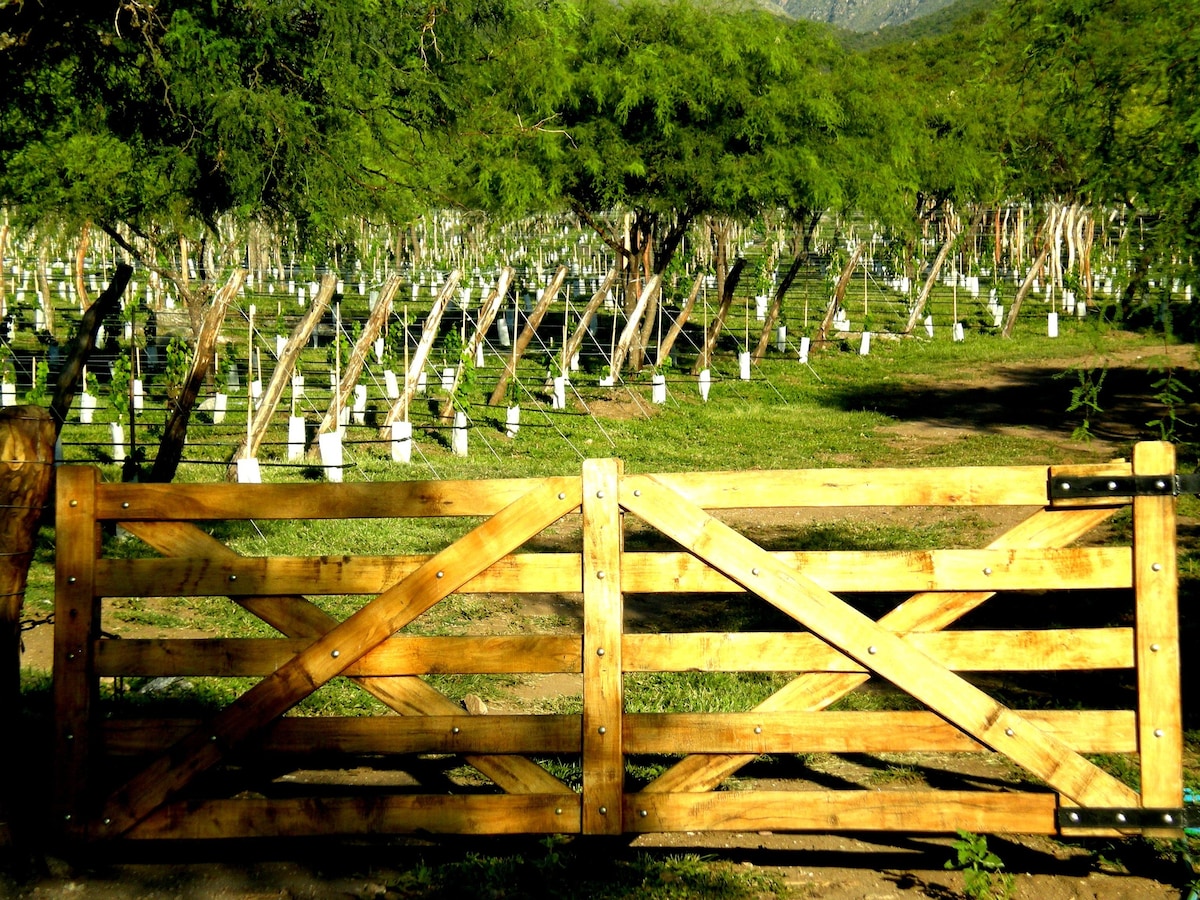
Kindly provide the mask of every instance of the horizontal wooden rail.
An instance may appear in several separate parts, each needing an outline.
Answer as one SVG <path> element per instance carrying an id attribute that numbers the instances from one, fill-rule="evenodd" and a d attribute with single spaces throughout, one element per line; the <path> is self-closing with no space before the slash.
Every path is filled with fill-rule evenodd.
<path id="1" fill-rule="evenodd" d="M 772 554 L 829 591 L 872 592 L 1040 590 L 1059 589 L 1068 581 L 1074 590 L 1129 589 L 1132 585 L 1130 547 L 1020 550 L 779 551 Z M 375 594 L 413 573 L 428 557 L 327 556 L 323 557 L 241 557 L 216 561 L 205 558 L 136 559 L 102 559 L 96 563 L 97 591 L 107 597 L 296 595 Z M 583 579 L 581 555 L 568 553 L 519 553 L 505 557 L 462 586 L 461 593 L 578 593 Z M 623 586 L 626 593 L 738 592 L 745 589 L 690 554 L 675 552 L 631 552 L 623 553 Z"/>

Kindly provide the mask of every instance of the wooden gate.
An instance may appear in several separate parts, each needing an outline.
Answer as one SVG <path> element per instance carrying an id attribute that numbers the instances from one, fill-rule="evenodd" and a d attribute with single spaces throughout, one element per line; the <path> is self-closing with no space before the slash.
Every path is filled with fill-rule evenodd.
<path id="1" fill-rule="evenodd" d="M 1182 749 L 1176 583 L 1174 450 L 1166 443 L 1138 444 L 1131 465 L 842 470 L 625 475 L 618 460 L 587 460 L 579 476 L 520 480 L 329 485 L 103 485 L 92 467 L 59 470 L 55 680 L 57 808 L 67 834 L 84 839 L 437 832 L 610 834 L 689 830 L 873 830 L 1175 835 L 1182 825 Z M 765 549 L 721 519 L 725 510 L 844 507 L 1029 507 L 1026 517 L 984 548 L 887 551 Z M 763 754 L 986 753 L 1003 756 L 1034 777 L 1028 791 L 986 784 L 963 790 L 722 790 L 734 773 Z M 430 517 L 478 517 L 461 539 L 424 556 L 243 557 L 196 524 L 232 520 Z M 580 633 L 436 637 L 400 631 L 450 594 L 565 594 L 583 598 Z M 280 632 L 278 638 L 113 639 L 100 628 L 104 597 L 227 597 Z M 395 787 L 343 792 L 281 790 L 278 776 L 304 759 L 334 755 L 389 760 L 455 754 L 486 778 L 486 787 L 450 792 Z M 627 594 L 749 593 L 788 614 L 794 628 L 758 633 L 630 633 L 622 624 Z M 627 712 L 622 693 L 630 672 L 791 672 L 787 685 L 753 709 L 725 713 Z M 471 716 L 421 676 L 444 673 L 573 673 L 581 676 L 581 714 Z M 1133 669 L 1137 696 L 1132 708 L 1023 710 L 1004 705 L 963 673 Z M 114 678 L 160 675 L 255 676 L 253 686 L 208 719 L 105 717 L 99 691 Z M 952 628 L 999 593 L 1121 591 L 1129 598 L 1129 624 L 1005 629 Z M 356 718 L 285 715 L 334 678 L 346 678 L 399 714 Z M 897 711 L 833 711 L 827 708 L 875 677 L 902 690 L 921 707 Z M 1119 510 L 1132 507 L 1132 545 L 1082 546 L 1079 541 Z M 1141 771 L 1137 789 L 1112 776 L 1088 755 L 1129 753 Z M 640 786 L 627 773 L 627 756 L 668 755 L 670 767 Z M 341 622 L 307 597 L 350 594 L 370 599 Z M 150 549 L 106 554 L 101 533 L 114 522 Z M 627 518 L 660 534 L 664 549 L 625 549 Z M 909 595 L 876 620 L 844 595 Z M 581 786 L 571 787 L 535 759 L 578 756 Z M 539 551 L 530 541 L 551 527 L 574 542 L 569 550 Z"/>

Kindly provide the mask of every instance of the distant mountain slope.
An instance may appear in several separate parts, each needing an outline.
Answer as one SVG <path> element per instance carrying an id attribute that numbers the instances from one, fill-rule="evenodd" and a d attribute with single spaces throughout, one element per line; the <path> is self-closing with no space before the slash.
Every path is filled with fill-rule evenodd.
<path id="1" fill-rule="evenodd" d="M 882 28 L 893 27 L 924 17 L 955 5 L 956 0 L 778 0 L 778 4 L 789 16 L 826 23 L 855 32 L 872 32 Z"/>

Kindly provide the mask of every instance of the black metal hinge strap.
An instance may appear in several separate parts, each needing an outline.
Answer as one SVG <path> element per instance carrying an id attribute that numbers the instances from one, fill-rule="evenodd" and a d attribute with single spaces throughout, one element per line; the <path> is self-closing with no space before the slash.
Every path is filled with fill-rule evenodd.
<path id="1" fill-rule="evenodd" d="M 1127 829 L 1172 828 L 1192 827 L 1200 823 L 1200 815 L 1194 810 L 1184 808 L 1155 809 L 1133 808 L 1093 808 L 1072 807 L 1059 809 L 1056 819 L 1060 828 L 1104 828 Z"/>
<path id="2" fill-rule="evenodd" d="M 1177 496 L 1181 494 L 1200 494 L 1200 473 L 1170 476 L 1162 475 L 1095 476 L 1075 477 L 1064 475 L 1051 477 L 1049 484 L 1049 497 L 1053 500 L 1106 497 L 1119 498 L 1139 496 Z"/>

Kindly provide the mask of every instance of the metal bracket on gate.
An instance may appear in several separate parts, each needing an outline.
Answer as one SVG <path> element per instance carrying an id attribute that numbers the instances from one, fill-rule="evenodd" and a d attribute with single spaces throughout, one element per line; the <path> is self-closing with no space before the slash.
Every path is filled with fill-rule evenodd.
<path id="1" fill-rule="evenodd" d="M 1049 496 L 1051 500 L 1074 499 L 1093 499 L 1101 497 L 1120 498 L 1142 496 L 1177 496 L 1183 494 L 1200 494 L 1200 473 L 1168 476 L 1143 475 L 1074 477 L 1067 475 L 1051 477 L 1049 484 Z"/>
<path id="2" fill-rule="evenodd" d="M 1200 816 L 1196 811 L 1185 808 L 1154 809 L 1136 808 L 1094 808 L 1072 807 L 1057 810 L 1057 823 L 1060 828 L 1100 828 L 1133 829 L 1170 828 L 1194 827 L 1200 823 Z"/>

